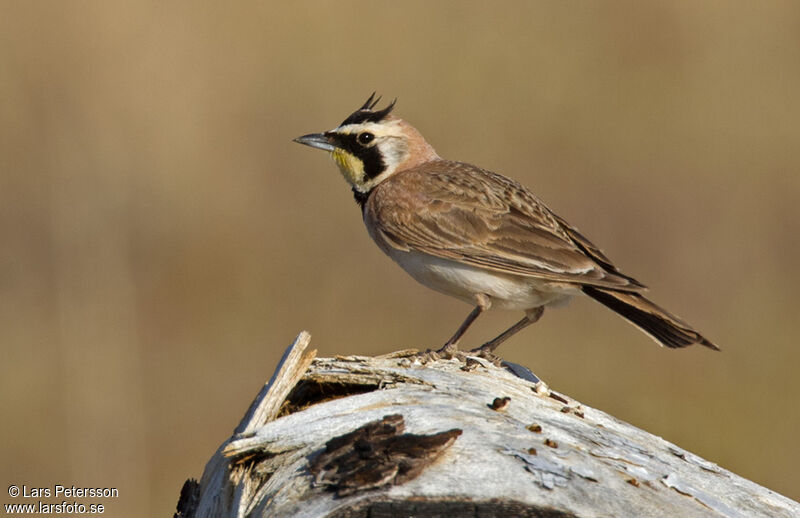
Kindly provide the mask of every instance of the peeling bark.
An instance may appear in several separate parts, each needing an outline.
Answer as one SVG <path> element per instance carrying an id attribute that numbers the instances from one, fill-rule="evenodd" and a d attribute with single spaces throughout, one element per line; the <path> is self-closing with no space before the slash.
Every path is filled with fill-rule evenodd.
<path id="1" fill-rule="evenodd" d="M 402 484 L 416 478 L 448 448 L 462 432 L 459 428 L 429 435 L 403 434 L 405 427 L 403 417 L 397 413 L 366 424 L 352 432 L 330 439 L 326 444 L 326 448 L 309 465 L 316 487 L 324 487 L 335 492 L 337 497 L 341 497 L 367 490 Z"/>

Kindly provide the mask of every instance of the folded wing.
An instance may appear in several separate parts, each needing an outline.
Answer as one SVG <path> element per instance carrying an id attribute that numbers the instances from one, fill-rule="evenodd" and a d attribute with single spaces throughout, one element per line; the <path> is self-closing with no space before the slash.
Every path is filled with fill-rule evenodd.
<path id="1" fill-rule="evenodd" d="M 434 168 L 428 163 L 423 170 L 413 169 L 399 173 L 376 187 L 364 208 L 364 216 L 386 239 L 390 246 L 400 249 L 412 249 L 436 256 L 496 271 L 557 282 L 603 287 L 632 292 L 645 290 L 644 285 L 621 273 L 602 252 L 576 230 L 550 211 L 539 199 L 517 182 L 465 163 L 443 161 Z"/>

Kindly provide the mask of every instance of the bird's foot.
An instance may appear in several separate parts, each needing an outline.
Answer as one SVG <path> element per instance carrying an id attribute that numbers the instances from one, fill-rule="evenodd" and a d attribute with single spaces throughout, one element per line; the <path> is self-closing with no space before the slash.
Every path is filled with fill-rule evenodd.
<path id="1" fill-rule="evenodd" d="M 415 355 L 423 364 L 432 361 L 456 359 L 460 360 L 464 364 L 467 359 L 466 353 L 458 350 L 456 344 L 448 343 L 436 351 L 430 350 L 420 352 Z"/>
<path id="2" fill-rule="evenodd" d="M 493 353 L 494 348 L 489 344 L 467 351 L 459 351 L 456 344 L 448 343 L 436 351 L 430 350 L 418 353 L 414 355 L 424 364 L 432 361 L 458 359 L 461 363 L 467 364 L 471 361 L 475 361 L 470 359 L 476 357 L 484 359 L 496 366 L 501 367 L 503 362 L 502 358 Z"/>
<path id="3" fill-rule="evenodd" d="M 487 360 L 497 367 L 501 367 L 503 362 L 502 358 L 493 353 L 493 347 L 488 347 L 485 345 L 471 350 L 467 353 L 471 356 L 476 356 Z"/>
<path id="4" fill-rule="evenodd" d="M 456 344 L 450 343 L 449 342 L 435 352 L 440 358 L 447 359 L 451 359 L 455 357 L 459 357 L 463 355 L 463 353 L 459 351 Z"/>

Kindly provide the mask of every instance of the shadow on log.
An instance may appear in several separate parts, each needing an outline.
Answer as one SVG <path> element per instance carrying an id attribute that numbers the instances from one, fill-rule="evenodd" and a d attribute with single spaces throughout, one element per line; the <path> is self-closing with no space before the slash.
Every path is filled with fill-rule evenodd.
<path id="1" fill-rule="evenodd" d="M 182 489 L 176 517 L 448 517 L 739 516 L 800 517 L 800 504 L 745 479 L 653 435 L 552 391 L 519 366 L 498 367 L 479 359 L 428 362 L 425 366 L 403 352 L 377 357 L 314 358 L 316 351 L 307 349 L 311 337 L 303 331 L 285 353 L 276 372 L 251 405 L 241 423 L 210 460 L 199 483 L 191 478 Z"/>

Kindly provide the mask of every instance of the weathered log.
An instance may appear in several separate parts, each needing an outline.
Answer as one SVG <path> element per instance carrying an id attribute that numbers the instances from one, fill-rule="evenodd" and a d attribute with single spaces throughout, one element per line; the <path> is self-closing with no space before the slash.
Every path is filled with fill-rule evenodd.
<path id="1" fill-rule="evenodd" d="M 517 365 L 511 371 L 481 359 L 432 361 L 425 364 L 403 352 L 379 357 L 314 358 L 316 351 L 306 351 L 311 337 L 303 331 L 287 351 L 271 380 L 262 390 L 235 431 L 211 458 L 199 483 L 191 479 L 183 488 L 176 517 L 401 517 L 722 516 L 800 517 L 800 504 L 730 472 L 664 440 L 553 391 Z"/>

